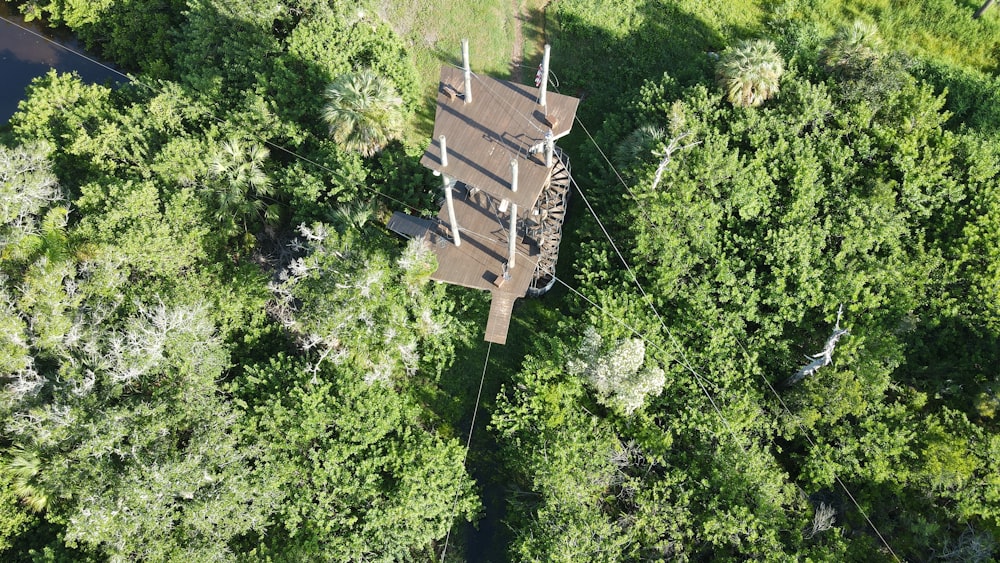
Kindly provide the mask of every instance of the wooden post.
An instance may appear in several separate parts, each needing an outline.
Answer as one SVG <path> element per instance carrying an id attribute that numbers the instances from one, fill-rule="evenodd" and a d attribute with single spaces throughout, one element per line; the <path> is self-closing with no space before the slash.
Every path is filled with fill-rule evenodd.
<path id="1" fill-rule="evenodd" d="M 542 67 L 542 74 L 540 88 L 539 105 L 544 109 L 546 106 L 546 98 L 549 70 L 550 45 L 546 44 L 544 48 Z"/>
<path id="2" fill-rule="evenodd" d="M 517 192 L 518 186 L 518 164 L 516 158 L 510 161 L 511 175 L 512 176 L 511 183 L 511 188 L 512 192 Z"/>
<path id="3" fill-rule="evenodd" d="M 509 270 L 513 270 L 515 266 L 516 247 L 516 242 L 517 234 L 516 230 L 517 212 L 517 205 L 511 202 L 510 229 L 508 233 L 508 252 L 509 256 L 507 265 Z"/>
<path id="4" fill-rule="evenodd" d="M 441 167 L 447 167 L 448 165 L 447 148 L 445 135 L 440 135 L 439 139 L 440 143 L 441 159 Z"/>
<path id="5" fill-rule="evenodd" d="M 551 129 L 549 129 L 546 134 L 544 139 L 545 145 L 545 161 L 546 167 L 551 169 L 553 165 L 554 141 L 553 137 L 553 133 Z"/>
<path id="6" fill-rule="evenodd" d="M 452 189 L 453 191 L 454 180 L 446 175 L 442 175 L 444 183 L 444 187 L 449 218 L 450 228 L 452 232 L 454 244 L 457 247 L 461 245 L 461 241 L 459 231 L 459 226 L 456 219 L 454 207 Z"/>
<path id="7" fill-rule="evenodd" d="M 472 102 L 471 85 L 471 71 L 469 55 L 469 44 L 468 39 L 462 39 L 462 47 L 464 70 L 464 101 L 467 105 Z"/>

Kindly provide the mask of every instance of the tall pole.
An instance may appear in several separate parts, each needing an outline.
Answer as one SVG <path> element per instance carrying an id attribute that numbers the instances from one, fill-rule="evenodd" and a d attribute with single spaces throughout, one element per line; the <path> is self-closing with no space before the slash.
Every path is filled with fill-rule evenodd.
<path id="1" fill-rule="evenodd" d="M 516 232 L 517 210 L 517 205 L 511 202 L 510 228 L 508 235 L 508 255 L 509 253 L 507 266 L 509 271 L 513 270 L 515 266 L 515 261 L 516 251 L 515 247 L 516 243 Z"/>
<path id="2" fill-rule="evenodd" d="M 511 176 L 512 176 L 511 183 L 511 188 L 512 192 L 517 192 L 518 186 L 518 164 L 516 159 L 512 159 L 510 162 Z"/>
<path id="3" fill-rule="evenodd" d="M 544 48 L 542 67 L 542 74 L 540 88 L 539 105 L 544 109 L 546 106 L 546 98 L 549 70 L 550 45 L 546 44 Z"/>
<path id="4" fill-rule="evenodd" d="M 549 129 L 545 135 L 544 141 L 545 143 L 545 164 L 547 168 L 552 168 L 553 164 L 554 142 L 552 129 Z M 443 135 L 442 137 L 442 144 L 443 142 Z"/>
<path id="5" fill-rule="evenodd" d="M 454 180 L 450 178 L 446 175 L 442 175 L 443 179 L 446 199 L 446 203 L 448 211 L 450 226 L 453 236 L 453 240 L 456 247 L 461 246 L 461 241 L 459 231 L 459 225 L 457 224 L 454 207 L 452 189 L 453 191 Z"/>
<path id="6" fill-rule="evenodd" d="M 468 39 L 461 39 L 462 47 L 464 71 L 464 101 L 467 105 L 472 102 L 471 84 L 471 71 L 469 53 L 469 44 Z"/>
<path id="7" fill-rule="evenodd" d="M 441 167 L 448 167 L 448 159 L 447 150 L 446 139 L 445 135 L 440 135 L 439 139 L 440 143 L 441 157 Z"/>

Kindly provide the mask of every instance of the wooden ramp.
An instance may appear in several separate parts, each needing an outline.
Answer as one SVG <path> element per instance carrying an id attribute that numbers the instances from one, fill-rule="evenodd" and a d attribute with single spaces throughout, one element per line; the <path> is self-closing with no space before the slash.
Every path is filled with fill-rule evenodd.
<path id="1" fill-rule="evenodd" d="M 510 320 L 514 303 L 517 296 L 507 293 L 499 292 L 493 292 L 490 311 L 485 331 L 485 341 L 500 344 L 502 345 L 506 343 Z"/>
<path id="2" fill-rule="evenodd" d="M 435 227 L 436 223 L 430 220 L 414 217 L 398 211 L 394 212 L 388 223 L 387 227 L 398 234 L 411 238 L 420 238 L 424 236 Z"/>

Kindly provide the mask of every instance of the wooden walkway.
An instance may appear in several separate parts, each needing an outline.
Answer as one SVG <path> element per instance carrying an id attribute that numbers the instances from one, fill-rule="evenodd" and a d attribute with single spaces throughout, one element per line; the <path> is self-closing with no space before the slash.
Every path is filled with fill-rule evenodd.
<path id="1" fill-rule="evenodd" d="M 434 280 L 475 289 L 490 291 L 493 297 L 490 318 L 487 324 L 486 340 L 500 345 L 506 342 L 507 328 L 514 301 L 525 296 L 534 276 L 539 250 L 535 241 L 524 237 L 523 231 L 518 231 L 516 243 L 516 257 L 514 269 L 506 269 L 509 278 L 503 279 L 508 259 L 508 243 L 509 213 L 501 213 L 496 207 L 495 200 L 481 192 L 470 194 L 468 189 L 460 185 L 454 201 L 457 216 L 461 218 L 460 229 L 461 245 L 454 245 L 448 223 L 447 211 L 442 209 L 438 222 L 417 218 L 398 212 L 394 213 L 388 224 L 390 230 L 411 238 L 426 237 L 437 257 L 438 269 L 430 276 Z M 523 228 L 523 219 L 519 224 L 519 229 Z"/>

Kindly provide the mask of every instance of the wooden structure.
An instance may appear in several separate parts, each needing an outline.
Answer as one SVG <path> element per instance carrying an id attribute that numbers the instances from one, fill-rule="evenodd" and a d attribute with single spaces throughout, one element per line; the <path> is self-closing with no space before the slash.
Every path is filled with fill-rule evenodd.
<path id="1" fill-rule="evenodd" d="M 571 131 L 579 99 L 547 92 L 549 45 L 545 47 L 540 88 L 472 74 L 469 64 L 467 41 L 463 41 L 463 68 L 443 66 L 439 83 L 433 140 L 420 161 L 443 179 L 444 202 L 436 220 L 419 219 L 396 211 L 388 228 L 407 237 L 425 237 L 436 254 L 439 266 L 432 278 L 439 281 L 492 292 L 492 302 L 484 340 L 505 344 L 514 301 L 526 295 L 541 295 L 553 285 L 561 231 L 570 185 L 569 161 L 554 142 Z"/>

